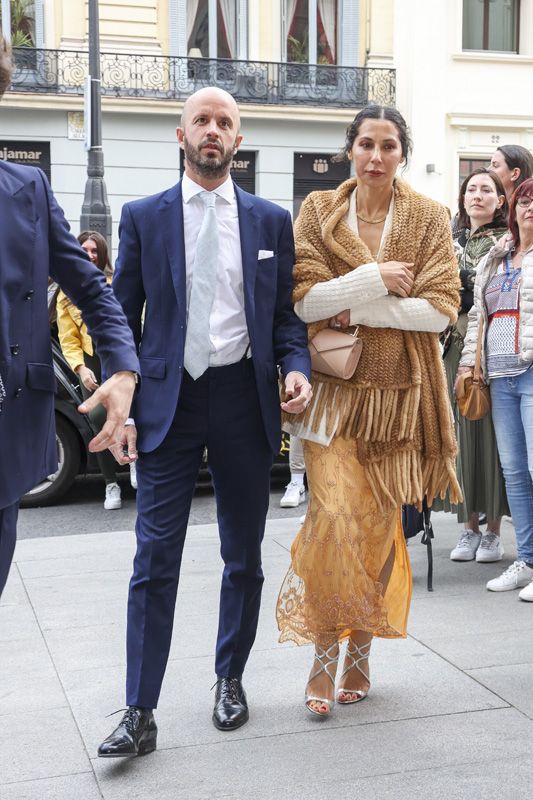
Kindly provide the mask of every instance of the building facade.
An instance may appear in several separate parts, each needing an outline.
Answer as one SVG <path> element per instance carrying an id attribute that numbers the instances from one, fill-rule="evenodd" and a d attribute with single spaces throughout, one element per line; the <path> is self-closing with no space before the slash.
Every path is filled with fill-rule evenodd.
<path id="1" fill-rule="evenodd" d="M 175 133 L 185 98 L 201 86 L 218 85 L 232 93 L 241 106 L 243 143 L 234 163 L 234 178 L 246 188 L 296 213 L 307 191 L 334 186 L 349 175 L 349 165 L 333 165 L 329 158 L 343 146 L 346 126 L 359 108 L 370 102 L 395 103 L 395 74 L 390 51 L 391 30 L 373 35 L 368 24 L 373 8 L 387 16 L 393 0 L 143 0 L 100 0 L 100 33 L 102 57 L 103 137 L 107 189 L 113 218 L 113 246 L 117 245 L 117 227 L 123 202 L 164 189 L 176 181 L 180 173 L 180 156 Z M 40 163 L 47 170 L 57 196 L 75 232 L 78 228 L 86 174 L 86 156 L 83 139 L 84 82 L 87 74 L 87 3 L 83 0 L 35 0 L 30 5 L 32 47 L 14 49 L 17 67 L 10 91 L 3 102 L 0 132 L 0 157 L 25 156 L 29 163 Z"/>

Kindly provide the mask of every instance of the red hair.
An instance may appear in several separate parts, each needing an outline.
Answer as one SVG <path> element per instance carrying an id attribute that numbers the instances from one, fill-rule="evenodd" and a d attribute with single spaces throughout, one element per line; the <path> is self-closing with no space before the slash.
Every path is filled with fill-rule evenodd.
<path id="1" fill-rule="evenodd" d="M 519 230 L 516 215 L 516 207 L 518 199 L 525 195 L 533 198 L 533 178 L 529 178 L 521 183 L 512 196 L 509 206 L 509 227 L 515 246 L 519 245 L 520 239 Z"/>

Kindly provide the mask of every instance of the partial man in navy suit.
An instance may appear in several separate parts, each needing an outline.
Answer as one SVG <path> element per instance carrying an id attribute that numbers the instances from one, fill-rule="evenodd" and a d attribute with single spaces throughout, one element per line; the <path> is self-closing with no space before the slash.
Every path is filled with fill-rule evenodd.
<path id="1" fill-rule="evenodd" d="M 239 110 L 232 96 L 217 88 L 204 88 L 187 99 L 177 134 L 185 153 L 185 175 L 177 185 L 160 194 L 124 205 L 122 214 L 119 251 L 113 285 L 139 346 L 142 384 L 133 408 L 134 425 L 126 427 L 130 452 L 138 446 L 138 491 L 137 548 L 128 601 L 126 712 L 116 730 L 99 746 L 100 757 L 137 755 L 155 750 L 157 733 L 154 715 L 169 653 L 182 552 L 194 488 L 206 446 L 216 498 L 223 568 L 215 665 L 217 678 L 213 722 L 219 730 L 233 730 L 248 720 L 248 707 L 241 679 L 256 633 L 262 585 L 261 546 L 269 500 L 269 471 L 281 441 L 278 365 L 287 397 L 280 407 L 290 413 L 300 413 L 311 400 L 310 369 L 306 327 L 294 313 L 291 297 L 294 249 L 290 214 L 278 206 L 242 191 L 230 178 L 231 162 L 241 142 Z M 128 461 L 115 448 L 119 461 Z M 176 695 L 188 690 L 185 682 Z"/>
<path id="2" fill-rule="evenodd" d="M 57 470 L 54 412 L 55 377 L 53 368 L 47 302 L 47 289 L 49 275 L 57 282 L 79 308 L 95 342 L 109 378 L 79 410 L 85 413 L 100 403 L 107 409 L 107 421 L 99 435 L 92 440 L 90 447 L 95 452 L 123 439 L 123 426 L 129 412 L 139 366 L 132 335 L 122 311 L 100 270 L 93 266 L 73 236 L 44 175 L 39 169 L 0 161 L 0 595 L 7 580 L 15 546 L 17 517 L 20 498 L 46 476 Z M 0 34 L 0 98 L 9 85 L 12 67 L 8 48 Z"/>

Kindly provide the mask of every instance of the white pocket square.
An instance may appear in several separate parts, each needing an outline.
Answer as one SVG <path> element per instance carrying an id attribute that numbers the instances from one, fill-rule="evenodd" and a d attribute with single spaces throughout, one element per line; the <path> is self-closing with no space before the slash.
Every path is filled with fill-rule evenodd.
<path id="1" fill-rule="evenodd" d="M 258 253 L 258 260 L 260 260 L 270 258 L 274 256 L 274 252 L 270 250 L 259 250 Z"/>

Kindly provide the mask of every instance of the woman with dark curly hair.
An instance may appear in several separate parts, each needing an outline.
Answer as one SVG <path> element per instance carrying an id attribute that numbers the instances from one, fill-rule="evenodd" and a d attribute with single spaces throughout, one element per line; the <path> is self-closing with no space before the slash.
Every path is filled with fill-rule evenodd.
<path id="1" fill-rule="evenodd" d="M 454 499 L 461 497 L 454 470 L 456 443 L 437 334 L 456 321 L 459 281 L 446 208 L 421 195 L 396 176 L 397 169 L 408 159 L 410 140 L 405 120 L 396 109 L 371 105 L 360 112 L 348 128 L 344 154 L 354 165 L 355 175 L 333 191 L 312 192 L 303 203 L 295 228 L 296 258 L 293 295 L 297 314 L 309 325 L 309 339 L 326 326 L 340 329 L 358 324 L 363 351 L 354 375 L 348 381 L 313 371 L 313 401 L 290 431 L 302 436 L 310 495 L 307 517 L 292 546 L 292 564 L 281 590 L 276 611 L 282 640 L 315 643 L 314 661 L 307 683 L 305 705 L 311 713 L 326 716 L 333 708 L 340 641 L 348 642 L 336 695 L 337 703 L 355 703 L 366 697 L 370 686 L 368 662 L 372 637 L 405 637 L 411 590 L 411 573 L 401 525 L 401 504 L 419 504 L 451 489 Z"/>

